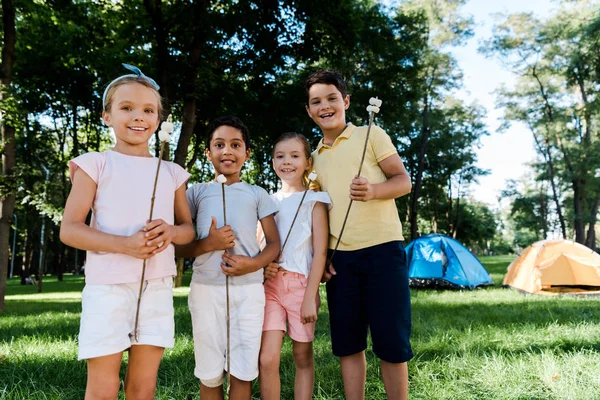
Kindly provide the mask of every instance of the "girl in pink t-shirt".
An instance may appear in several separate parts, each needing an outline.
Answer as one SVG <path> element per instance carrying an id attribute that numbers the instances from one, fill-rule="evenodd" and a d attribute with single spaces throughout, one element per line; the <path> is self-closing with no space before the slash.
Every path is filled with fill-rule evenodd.
<path id="1" fill-rule="evenodd" d="M 162 161 L 158 180 L 152 221 L 147 221 L 158 160 L 150 155 L 148 142 L 159 126 L 161 111 L 161 100 L 156 83 L 135 67 L 123 64 L 134 74 L 124 75 L 112 81 L 104 91 L 102 116 L 105 123 L 112 128 L 116 137 L 116 145 L 109 151 L 88 153 L 71 160 L 69 164 L 72 186 L 65 208 L 59 237 L 66 244 L 86 251 L 86 285 L 82 294 L 82 309 L 79 339 L 79 359 L 87 359 L 88 374 L 85 399 L 117 398 L 120 385 L 119 374 L 123 351 L 129 350 L 129 359 L 125 381 L 126 398 L 154 398 L 158 368 L 165 347 L 172 347 L 174 340 L 174 314 L 172 296 L 172 277 L 176 272 L 173 243 L 184 244 L 193 240 L 194 234 L 184 186 L 190 175 L 176 164 Z M 142 276 L 143 260 L 147 260 L 139 311 L 138 336 L 134 331 L 137 305 Z M 89 227 L 85 222 L 91 208 L 92 216 Z"/>
<path id="2" fill-rule="evenodd" d="M 264 400 L 281 399 L 279 369 L 282 344 L 286 331 L 293 342 L 293 353 L 296 370 L 294 392 L 294 399 L 312 399 L 314 383 L 314 362 L 312 345 L 320 301 L 318 291 L 326 260 L 328 239 L 328 206 L 331 202 L 327 193 L 307 190 L 308 174 L 312 167 L 310 145 L 303 135 L 292 132 L 283 135 L 275 142 L 273 166 L 282 183 L 281 190 L 272 195 L 280 210 L 275 218 L 284 252 L 278 262 L 269 264 L 266 271 L 278 271 L 264 283 L 266 299 L 262 341 L 260 353 L 260 371 L 259 375 L 261 396 Z M 302 206 L 298 208 L 302 200 Z M 294 221 L 297 209 L 297 217 Z"/>

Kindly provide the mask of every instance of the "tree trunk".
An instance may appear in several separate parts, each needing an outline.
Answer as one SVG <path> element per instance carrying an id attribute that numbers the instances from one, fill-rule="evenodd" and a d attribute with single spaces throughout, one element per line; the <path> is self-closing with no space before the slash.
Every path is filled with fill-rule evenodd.
<path id="1" fill-rule="evenodd" d="M 12 0 L 2 0 L 2 12 L 4 43 L 2 50 L 2 62 L 0 65 L 0 101 L 4 100 L 8 90 L 11 84 L 13 67 L 15 55 L 15 42 L 16 38 L 15 23 L 15 12 Z M 0 202 L 0 311 L 4 310 L 5 302 L 7 273 L 9 250 L 9 239 L 10 229 L 15 202 L 15 196 L 10 188 L 11 192 L 3 194 Z M 2 118 L 1 135 L 2 146 L 4 147 L 2 155 L 2 176 L 9 181 L 13 176 L 13 171 L 16 161 L 15 132 L 14 127 L 10 125 L 10 118 Z"/>
<path id="2" fill-rule="evenodd" d="M 456 209 L 455 213 L 454 222 L 451 227 L 451 238 L 456 239 L 457 232 L 460 222 L 460 207 L 461 193 L 462 177 L 462 173 L 459 178 L 457 192 L 456 205 Z M 450 195 L 452 195 L 451 193 L 450 191 Z"/>
<path id="3" fill-rule="evenodd" d="M 590 212 L 590 216 L 587 235 L 586 237 L 585 244 L 586 246 L 595 251 L 596 249 L 596 238 L 595 229 L 597 218 L 598 211 L 600 203 L 600 196 L 597 195 L 594 201 Z"/>
<path id="4" fill-rule="evenodd" d="M 422 119 L 421 140 L 418 160 L 417 165 L 417 170 L 415 174 L 414 184 L 412 190 L 410 202 L 410 220 L 411 240 L 417 239 L 418 233 L 417 229 L 418 227 L 418 204 L 422 182 L 423 173 L 425 165 L 425 156 L 430 132 L 429 125 L 429 112 L 428 95 L 426 95 L 424 109 L 422 115 Z"/>
<path id="5" fill-rule="evenodd" d="M 162 103 L 164 110 L 164 116 L 160 116 L 165 118 L 171 113 L 170 92 L 170 86 L 168 83 L 168 78 L 167 65 L 170 60 L 167 42 L 168 42 L 168 34 L 165 25 L 162 9 L 162 4 L 161 0 L 144 0 L 144 6 L 151 19 L 155 31 L 156 49 L 157 77 L 156 81 L 160 87 L 160 92 L 162 99 Z M 158 139 L 158 133 L 156 133 L 155 155 L 158 157 L 160 150 L 160 142 Z M 169 151 L 165 151 L 163 155 L 163 160 L 170 160 L 170 148 Z"/>
<path id="6" fill-rule="evenodd" d="M 188 57 L 188 68 L 184 76 L 183 89 L 183 94 L 184 102 L 183 107 L 184 111 L 182 121 L 182 126 L 173 161 L 184 168 L 186 167 L 186 161 L 189 147 L 196 123 L 196 80 L 206 36 L 205 28 L 201 23 L 196 26 Z M 195 3 L 193 10 L 199 21 L 205 18 L 200 18 L 200 14 L 206 13 L 207 7 L 206 1 L 200 1 Z M 176 280 L 180 284 L 182 277 L 178 273 Z M 176 283 L 175 287 L 178 287 Z"/>
<path id="7" fill-rule="evenodd" d="M 38 273 L 39 271 L 38 289 L 38 293 L 42 293 L 43 285 L 43 278 L 46 271 L 45 271 L 47 251 L 47 243 L 48 233 L 49 229 L 46 228 L 45 221 L 46 217 L 42 216 L 43 221 L 42 222 L 42 226 L 40 234 L 41 241 L 40 245 L 39 262 Z"/>
<path id="8" fill-rule="evenodd" d="M 564 216 L 562 212 L 562 207 L 559 199 L 558 192 L 554 178 L 555 176 L 554 162 L 552 156 L 550 144 L 546 134 L 545 137 L 545 142 L 546 146 L 544 149 L 536 136 L 534 128 L 530 126 L 531 130 L 536 144 L 539 150 L 542 154 L 546 162 L 547 168 L 548 166 L 549 181 L 551 185 L 553 201 L 555 202 L 557 213 L 559 218 L 559 222 L 563 239 L 567 239 L 566 228 L 566 224 Z"/>
<path id="9" fill-rule="evenodd" d="M 546 239 L 548 234 L 548 208 L 546 192 L 547 194 L 547 187 L 546 189 L 542 183 L 540 190 L 540 209 L 541 223 L 543 234 L 543 239 Z"/>
<path id="10" fill-rule="evenodd" d="M 177 274 L 174 280 L 174 287 L 181 287 L 182 285 L 182 281 L 184 270 L 184 263 L 185 259 L 183 258 L 177 258 Z"/>

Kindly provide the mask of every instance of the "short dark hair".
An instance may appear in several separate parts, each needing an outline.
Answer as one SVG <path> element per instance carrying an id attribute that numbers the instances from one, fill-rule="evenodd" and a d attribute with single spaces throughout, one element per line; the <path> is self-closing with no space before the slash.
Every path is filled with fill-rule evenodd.
<path id="1" fill-rule="evenodd" d="M 345 81 L 342 77 L 337 71 L 321 69 L 314 73 L 306 80 L 304 85 L 306 94 L 307 103 L 309 99 L 309 92 L 311 87 L 316 84 L 327 84 L 334 85 L 340 92 L 344 99 L 347 95 L 347 86 Z"/>
<path id="2" fill-rule="evenodd" d="M 210 148 L 210 142 L 212 139 L 214 133 L 219 127 L 224 126 L 228 126 L 239 130 L 242 134 L 242 138 L 246 146 L 247 150 L 251 149 L 251 143 L 250 138 L 249 131 L 248 127 L 244 124 L 240 118 L 230 115 L 226 115 L 228 116 L 223 116 L 216 119 L 211 122 L 208 127 L 207 133 L 206 149 Z"/>

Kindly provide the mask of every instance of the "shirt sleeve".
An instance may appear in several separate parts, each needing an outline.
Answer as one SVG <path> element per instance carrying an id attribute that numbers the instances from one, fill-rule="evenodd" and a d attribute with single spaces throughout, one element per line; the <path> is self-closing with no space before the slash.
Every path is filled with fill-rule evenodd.
<path id="1" fill-rule="evenodd" d="M 257 192 L 258 200 L 258 205 L 257 209 L 258 213 L 258 218 L 259 220 L 268 216 L 274 214 L 278 212 L 278 208 L 276 204 L 269 194 L 262 188 L 255 186 Z"/>
<path id="2" fill-rule="evenodd" d="M 173 175 L 175 180 L 176 186 L 177 190 L 178 189 L 188 181 L 190 177 L 190 174 L 183 168 L 179 165 L 174 163 L 172 163 Z"/>
<path id="3" fill-rule="evenodd" d="M 316 192 L 311 190 L 310 200 L 313 204 L 312 203 L 311 210 L 314 206 L 314 203 L 319 202 L 323 203 L 327 205 L 327 209 L 331 209 L 332 205 L 332 202 L 327 192 Z"/>
<path id="4" fill-rule="evenodd" d="M 369 140 L 371 144 L 375 157 L 378 163 L 390 156 L 397 153 L 397 150 L 392 141 L 390 137 L 384 130 L 377 126 L 372 126 L 372 129 Z"/>
<path id="5" fill-rule="evenodd" d="M 186 196 L 190 210 L 191 214 L 193 220 L 196 220 L 197 216 L 199 201 L 199 193 L 200 185 L 196 184 L 188 188 L 186 192 Z"/>
<path id="6" fill-rule="evenodd" d="M 106 157 L 104 153 L 90 152 L 77 157 L 69 161 L 69 173 L 72 182 L 77 168 L 81 169 L 97 184 L 105 163 Z"/>

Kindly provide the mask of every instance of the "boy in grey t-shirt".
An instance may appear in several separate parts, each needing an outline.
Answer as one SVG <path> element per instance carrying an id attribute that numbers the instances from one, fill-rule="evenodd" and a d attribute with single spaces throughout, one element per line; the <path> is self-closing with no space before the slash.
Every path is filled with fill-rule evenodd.
<path id="1" fill-rule="evenodd" d="M 213 181 L 192 186 L 187 190 L 187 198 L 196 226 L 197 240 L 188 245 L 177 247 L 177 255 L 183 257 L 195 257 L 192 280 L 188 302 L 192 319 L 196 365 L 194 373 L 201 381 L 200 398 L 222 397 L 227 345 L 226 323 L 226 276 L 229 276 L 231 391 L 231 398 L 251 398 L 251 381 L 258 376 L 258 359 L 264 314 L 265 301 L 262 268 L 277 257 L 280 247 L 279 236 L 274 218 L 278 208 L 264 189 L 240 181 L 240 171 L 250 152 L 250 142 L 247 127 L 237 117 L 222 117 L 213 122 L 209 129 L 207 155 L 218 174 L 226 177 L 225 192 L 228 226 L 223 226 L 222 184 Z M 259 220 L 266 239 L 266 246 L 261 252 L 256 237 L 257 227 Z"/>

